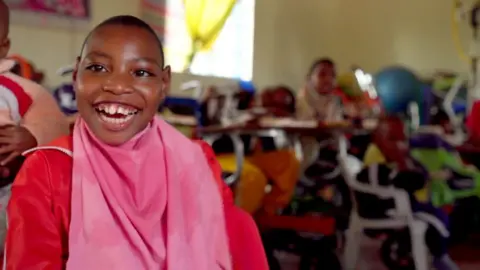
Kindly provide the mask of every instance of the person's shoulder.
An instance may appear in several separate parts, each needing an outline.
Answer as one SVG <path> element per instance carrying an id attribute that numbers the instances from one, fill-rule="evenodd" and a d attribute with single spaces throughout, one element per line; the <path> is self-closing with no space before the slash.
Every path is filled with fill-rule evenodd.
<path id="1" fill-rule="evenodd" d="M 40 94 L 44 94 L 49 92 L 42 86 L 33 81 L 27 79 L 17 75 L 11 72 L 6 72 L 1 74 L 3 75 L 3 76 L 9 79 L 19 85 L 22 89 L 24 91 L 30 95 L 34 97 Z"/>
<path id="2" fill-rule="evenodd" d="M 73 144 L 72 135 L 63 136 L 46 145 L 34 148 L 24 152 L 25 160 L 23 167 L 27 167 L 34 170 L 43 171 L 47 171 L 52 176 L 69 175 L 71 175 L 71 171 L 73 166 L 72 152 L 73 148 Z"/>

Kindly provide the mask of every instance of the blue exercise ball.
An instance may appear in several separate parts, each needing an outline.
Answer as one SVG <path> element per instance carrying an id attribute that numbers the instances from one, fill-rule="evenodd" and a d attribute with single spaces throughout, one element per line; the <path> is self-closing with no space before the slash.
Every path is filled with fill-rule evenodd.
<path id="1" fill-rule="evenodd" d="M 408 105 L 412 102 L 419 102 L 421 98 L 422 86 L 421 82 L 413 72 L 403 67 L 390 67 L 385 69 L 384 69 L 375 75 L 375 84 L 378 95 L 386 112 L 389 113 L 402 113 L 406 112 Z"/>
<path id="2" fill-rule="evenodd" d="M 53 93 L 53 94 L 61 109 L 65 114 L 70 115 L 74 114 L 78 111 L 77 108 L 76 97 L 74 89 L 72 84 L 62 84 L 62 85 L 55 89 Z"/>

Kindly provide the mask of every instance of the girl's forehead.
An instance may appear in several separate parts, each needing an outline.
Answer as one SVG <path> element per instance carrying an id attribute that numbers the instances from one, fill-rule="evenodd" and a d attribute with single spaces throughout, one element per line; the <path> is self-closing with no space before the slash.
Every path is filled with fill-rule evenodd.
<path id="1" fill-rule="evenodd" d="M 163 61 L 160 45 L 158 40 L 156 40 L 156 36 L 141 28 L 137 27 L 113 26 L 104 26 L 94 31 L 88 39 L 84 51 L 84 55 L 86 55 L 93 51 L 100 51 L 111 56 L 123 55 L 124 56 L 129 55 L 136 58 L 146 58 L 155 59 L 160 62 Z M 112 27 L 117 27 L 116 29 L 112 29 Z"/>
<path id="2" fill-rule="evenodd" d="M 105 45 L 117 45 L 121 46 L 125 44 L 134 44 L 138 46 L 151 47 L 156 46 L 158 43 L 155 36 L 150 33 L 144 29 L 137 27 L 117 25 L 107 25 L 99 28 L 94 31 L 89 38 L 88 43 L 93 43 L 93 44 L 102 46 Z"/>

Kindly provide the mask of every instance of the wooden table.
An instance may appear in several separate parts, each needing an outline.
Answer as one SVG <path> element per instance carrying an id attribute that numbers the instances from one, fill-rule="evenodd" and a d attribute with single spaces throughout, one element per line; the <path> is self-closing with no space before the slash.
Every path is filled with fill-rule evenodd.
<path id="1" fill-rule="evenodd" d="M 224 134 L 235 133 L 245 135 L 252 135 L 267 134 L 273 131 L 276 132 L 283 132 L 289 134 L 293 134 L 301 136 L 312 136 L 314 137 L 325 134 L 329 134 L 351 132 L 359 130 L 346 125 L 332 125 L 306 126 L 308 127 L 285 125 L 286 126 L 274 125 L 270 126 L 264 125 L 241 125 L 220 126 L 216 126 L 200 127 L 196 130 L 202 135 Z"/>

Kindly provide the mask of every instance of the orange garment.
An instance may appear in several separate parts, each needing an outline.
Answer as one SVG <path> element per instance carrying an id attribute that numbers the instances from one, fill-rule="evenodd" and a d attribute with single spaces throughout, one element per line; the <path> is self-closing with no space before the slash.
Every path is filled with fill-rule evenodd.
<path id="1" fill-rule="evenodd" d="M 236 186 L 235 190 L 236 204 L 249 213 L 254 213 L 263 208 L 268 213 L 274 214 L 278 209 L 286 207 L 292 198 L 298 180 L 300 169 L 300 164 L 292 150 L 281 150 L 265 152 L 258 149 L 245 158 L 239 181 Z M 232 172 L 236 171 L 236 159 L 234 155 L 219 155 L 217 158 L 224 171 Z M 267 194 L 266 188 L 270 181 L 272 188 Z"/>

